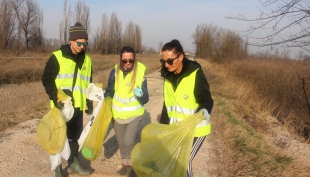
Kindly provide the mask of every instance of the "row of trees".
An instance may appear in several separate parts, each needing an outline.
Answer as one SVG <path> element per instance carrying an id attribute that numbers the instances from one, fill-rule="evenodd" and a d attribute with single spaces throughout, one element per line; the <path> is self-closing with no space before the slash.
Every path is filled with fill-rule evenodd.
<path id="1" fill-rule="evenodd" d="M 0 0 L 0 49 L 5 49 L 24 48 L 27 50 L 31 49 L 52 50 L 58 49 L 60 45 L 68 43 L 69 29 L 75 22 L 80 21 L 90 35 L 90 8 L 82 1 L 78 1 L 75 5 L 73 11 L 70 4 L 68 7 L 68 1 L 64 0 L 63 12 L 63 16 L 59 26 L 59 39 L 48 39 L 43 36 L 43 14 L 38 4 L 35 0 Z M 93 36 L 89 35 L 89 42 L 90 44 L 88 50 L 96 53 L 105 54 L 117 54 L 122 46 L 127 45 L 133 46 L 137 52 L 155 52 L 155 50 L 150 47 L 142 46 L 142 42 L 141 29 L 139 25 L 135 24 L 131 21 L 127 24 L 123 35 L 122 30 L 122 24 L 120 20 L 118 20 L 116 13 L 112 13 L 110 18 L 104 13 L 102 17 L 102 23 Z"/>
<path id="2" fill-rule="evenodd" d="M 95 34 L 93 38 L 93 45 L 92 47 L 93 51 L 98 53 L 105 54 L 103 53 L 112 54 L 117 54 L 122 46 L 127 45 L 131 46 L 139 53 L 143 51 L 142 42 L 141 29 L 138 24 L 134 24 L 131 20 L 126 26 L 126 28 L 124 34 L 122 34 L 122 28 L 121 21 L 119 21 L 116 14 L 114 13 L 111 14 L 110 21 L 108 18 L 106 14 L 104 13 L 102 17 L 102 21 L 101 25 L 102 26 L 97 29 Z"/>
<path id="3" fill-rule="evenodd" d="M 203 24 L 196 26 L 196 30 L 192 37 L 193 37 L 194 41 L 194 45 L 196 46 L 196 56 L 200 58 L 210 58 L 214 61 L 220 63 L 224 63 L 228 62 L 232 60 L 238 60 L 243 58 L 247 56 L 248 51 L 248 47 L 247 43 L 243 43 L 242 39 L 238 33 L 225 29 L 219 28 L 218 26 L 211 24 L 209 25 Z"/>

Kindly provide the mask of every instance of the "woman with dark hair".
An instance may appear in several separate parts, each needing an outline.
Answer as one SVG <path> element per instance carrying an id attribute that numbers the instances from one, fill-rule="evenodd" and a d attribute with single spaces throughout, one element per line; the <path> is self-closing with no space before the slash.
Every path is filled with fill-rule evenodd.
<path id="1" fill-rule="evenodd" d="M 129 46 L 125 46 L 121 49 L 120 56 L 120 60 L 111 71 L 109 76 L 108 85 L 104 94 L 105 97 L 112 97 L 112 114 L 114 121 L 114 128 L 121 155 L 121 160 L 122 168 L 116 172 L 121 175 L 135 176 L 132 166 L 130 155 L 132 150 L 135 145 L 135 140 L 137 136 L 141 120 L 142 120 L 145 109 L 144 105 L 148 102 L 149 98 L 147 86 L 147 81 L 144 75 L 146 68 L 142 63 L 138 62 L 136 58 L 136 54 L 133 48 Z"/>
<path id="2" fill-rule="evenodd" d="M 163 46 L 161 51 L 162 55 L 162 59 L 160 61 L 162 65 L 161 70 L 161 75 L 164 79 L 164 102 L 160 122 L 164 124 L 172 124 L 176 122 L 181 121 L 187 117 L 201 110 L 202 110 L 206 119 L 196 126 L 195 136 L 190 156 L 190 159 L 187 172 L 187 177 L 192 177 L 192 166 L 191 168 L 192 161 L 200 148 L 205 138 L 211 131 L 210 116 L 213 105 L 213 100 L 210 92 L 209 85 L 199 63 L 195 61 L 192 61 L 186 58 L 184 53 L 183 48 L 178 40 L 174 39 Z"/>

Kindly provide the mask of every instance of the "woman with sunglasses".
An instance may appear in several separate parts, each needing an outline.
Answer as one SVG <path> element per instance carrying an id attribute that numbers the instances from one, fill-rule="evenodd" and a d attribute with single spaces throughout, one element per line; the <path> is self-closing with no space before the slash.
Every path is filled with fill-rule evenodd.
<path id="1" fill-rule="evenodd" d="M 132 168 L 131 157 L 130 157 L 132 149 L 135 145 L 135 140 L 137 136 L 140 125 L 145 109 L 144 105 L 148 102 L 149 98 L 147 86 L 147 81 L 144 75 L 145 73 L 146 67 L 141 63 L 136 60 L 136 54 L 133 48 L 129 46 L 125 46 L 121 49 L 120 56 L 120 60 L 111 71 L 109 76 L 108 85 L 105 92 L 104 96 L 113 98 L 112 103 L 112 114 L 114 122 L 114 128 L 121 155 L 121 160 L 122 168 L 115 173 L 121 175 L 136 176 Z"/>
<path id="2" fill-rule="evenodd" d="M 192 161 L 197 153 L 206 137 L 210 132 L 210 116 L 213 105 L 213 100 L 210 92 L 209 85 L 199 63 L 186 58 L 183 49 L 179 41 L 174 39 L 163 46 L 161 51 L 162 55 L 162 59 L 160 61 L 162 65 L 161 70 L 161 75 L 164 79 L 164 102 L 160 122 L 164 124 L 172 124 L 176 122 L 181 121 L 192 114 L 202 110 L 205 118 L 196 128 L 194 140 L 190 156 L 190 159 L 187 171 L 187 177 L 192 177 Z"/>

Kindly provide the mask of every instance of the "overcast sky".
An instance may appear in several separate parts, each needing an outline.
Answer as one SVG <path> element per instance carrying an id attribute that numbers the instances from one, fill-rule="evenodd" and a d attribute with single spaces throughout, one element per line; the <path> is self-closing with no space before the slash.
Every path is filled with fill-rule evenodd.
<path id="1" fill-rule="evenodd" d="M 262 8 L 257 0 L 172 0 L 99 0 L 84 0 L 85 4 L 90 7 L 90 12 L 91 34 L 88 35 L 91 37 L 96 29 L 101 25 L 102 16 L 104 12 L 110 18 L 111 14 L 115 12 L 120 22 L 121 20 L 123 31 L 130 20 L 141 27 L 142 35 L 142 45 L 152 47 L 157 50 L 159 42 L 165 43 L 177 38 L 182 44 L 184 49 L 194 51 L 194 48 L 192 35 L 199 24 L 211 24 L 238 32 L 242 37 L 242 32 L 249 27 L 249 23 L 235 20 L 231 20 L 224 18 L 227 16 L 240 14 L 244 14 L 248 17 L 257 17 L 259 13 L 258 8 Z M 63 11 L 63 4 L 64 0 L 38 0 L 39 5 L 43 12 L 44 16 L 43 29 L 47 38 L 59 38 L 59 25 L 62 19 Z M 68 7 L 70 4 L 73 11 L 75 5 L 78 0 L 68 0 Z M 258 48 L 251 48 L 252 52 Z"/>

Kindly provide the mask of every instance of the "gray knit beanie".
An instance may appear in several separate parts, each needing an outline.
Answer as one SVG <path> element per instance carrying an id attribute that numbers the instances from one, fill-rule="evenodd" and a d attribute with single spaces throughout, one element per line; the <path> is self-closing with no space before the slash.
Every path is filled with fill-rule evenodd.
<path id="1" fill-rule="evenodd" d="M 70 27 L 69 32 L 69 41 L 77 39 L 84 39 L 88 40 L 88 33 L 87 35 L 86 31 L 84 27 L 83 28 L 80 22 L 76 22 L 75 25 Z"/>

